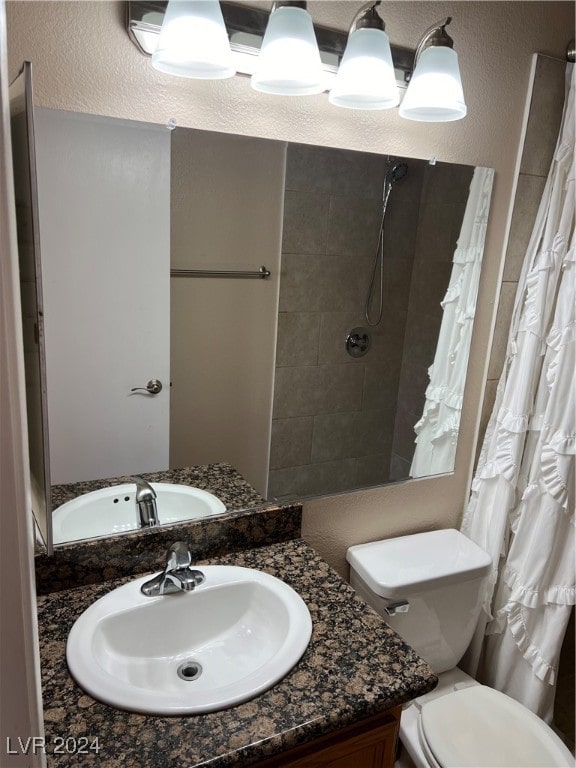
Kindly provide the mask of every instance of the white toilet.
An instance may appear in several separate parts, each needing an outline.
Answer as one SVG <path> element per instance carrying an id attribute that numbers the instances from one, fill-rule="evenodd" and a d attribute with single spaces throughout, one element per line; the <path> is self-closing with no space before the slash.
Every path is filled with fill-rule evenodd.
<path id="1" fill-rule="evenodd" d="M 346 552 L 351 568 L 351 584 L 362 598 L 377 611 L 396 632 L 425 659 L 439 676 L 439 684 L 434 691 L 411 702 L 403 711 L 399 737 L 417 768 L 506 768 L 510 766 L 552 768 L 556 766 L 575 766 L 574 758 L 556 734 L 538 717 L 513 699 L 478 682 L 456 667 L 471 640 L 480 612 L 480 588 L 490 568 L 491 558 L 479 547 L 456 530 L 440 530 L 353 546 Z"/>

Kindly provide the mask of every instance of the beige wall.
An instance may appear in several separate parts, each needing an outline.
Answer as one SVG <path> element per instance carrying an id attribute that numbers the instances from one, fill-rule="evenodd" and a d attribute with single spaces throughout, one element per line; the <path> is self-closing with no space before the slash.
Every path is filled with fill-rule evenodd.
<path id="1" fill-rule="evenodd" d="M 282 142 L 267 142 L 246 137 L 178 129 L 173 133 L 171 187 L 171 266 L 181 269 L 213 269 L 258 270 L 263 264 L 272 272 L 267 280 L 175 277 L 171 278 L 171 349 L 170 468 L 225 461 L 233 465 L 260 493 L 266 496 L 280 270 L 280 237 L 282 222 L 286 145 Z"/>
<path id="2" fill-rule="evenodd" d="M 573 2 L 387 2 L 381 7 L 392 42 L 414 48 L 425 28 L 448 14 L 454 18 L 450 31 L 459 52 L 468 108 L 468 118 L 452 124 L 423 125 L 399 119 L 397 112 L 367 113 L 340 110 L 328 104 L 326 95 L 312 98 L 282 98 L 252 93 L 247 78 L 208 82 L 174 78 L 155 72 L 129 41 L 123 28 L 124 3 L 98 2 L 8 2 L 10 72 L 13 76 L 23 59 L 30 59 L 34 64 L 37 101 L 44 106 L 162 122 L 174 117 L 178 124 L 226 132 L 426 158 L 435 155 L 439 160 L 494 167 L 496 175 L 477 314 L 477 329 L 472 346 L 469 384 L 466 394 L 455 474 L 310 502 L 305 505 L 304 535 L 334 565 L 345 572 L 345 549 L 350 544 L 406 532 L 457 524 L 466 498 L 503 252 L 506 240 L 511 197 L 514 188 L 516 161 L 532 55 L 536 50 L 561 57 L 575 24 Z M 309 2 L 309 9 L 317 22 L 345 30 L 360 2 Z"/>

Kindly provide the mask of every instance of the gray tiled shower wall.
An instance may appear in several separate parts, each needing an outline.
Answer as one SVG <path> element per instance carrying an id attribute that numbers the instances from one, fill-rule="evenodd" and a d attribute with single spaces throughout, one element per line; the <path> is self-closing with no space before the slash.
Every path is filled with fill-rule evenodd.
<path id="1" fill-rule="evenodd" d="M 441 303 L 450 280 L 453 256 L 461 228 L 474 168 L 467 166 L 440 163 L 432 166 L 427 164 L 423 167 L 422 189 L 406 324 L 393 443 L 390 480 L 400 480 L 408 477 L 414 450 L 414 426 L 422 415 L 426 391 L 429 381 L 427 370 L 433 359 L 443 314 Z"/>
<path id="2" fill-rule="evenodd" d="M 401 458 L 409 457 L 404 445 L 414 441 L 413 426 L 422 412 L 424 384 L 410 407 L 411 377 L 419 362 L 424 374 L 432 361 L 439 327 L 435 321 L 433 334 L 428 333 L 429 315 L 439 318 L 440 304 L 447 286 L 452 253 L 437 255 L 453 239 L 451 215 L 447 213 L 455 185 L 450 177 L 441 190 L 434 188 L 434 179 L 441 174 L 421 160 L 408 160 L 408 174 L 394 185 L 386 212 L 384 258 L 384 310 L 382 322 L 370 330 L 371 348 L 366 356 L 354 359 L 345 351 L 345 338 L 354 327 L 366 327 L 365 303 L 377 246 L 382 210 L 382 192 L 388 157 L 343 150 L 289 144 L 287 158 L 277 352 L 269 482 L 269 495 L 279 497 L 328 493 L 389 481 L 393 448 Z M 401 398 L 405 423 L 396 427 L 399 381 L 405 370 L 407 396 Z M 420 220 L 422 194 L 433 201 L 439 193 L 448 192 L 448 202 L 438 203 Z M 419 300 L 424 308 L 426 338 L 419 338 L 416 304 Z M 413 350 L 405 352 L 406 320 L 412 323 Z M 419 257 L 423 271 L 416 284 L 413 280 L 413 265 Z M 420 409 L 420 414 L 408 425 L 407 414 Z M 450 228 L 446 238 L 443 231 L 447 221 Z M 459 200 L 466 200 L 468 187 Z M 466 169 L 469 186 L 471 170 Z"/>

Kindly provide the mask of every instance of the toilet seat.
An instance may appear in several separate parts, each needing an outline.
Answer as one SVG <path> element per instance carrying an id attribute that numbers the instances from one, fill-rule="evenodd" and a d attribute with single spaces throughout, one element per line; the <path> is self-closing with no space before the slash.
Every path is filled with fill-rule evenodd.
<path id="1" fill-rule="evenodd" d="M 483 685 L 473 685 L 429 701 L 422 706 L 418 726 L 421 746 L 432 766 L 443 768 L 501 768 L 505 767 L 546 768 L 574 766 L 574 758 L 562 742 L 545 723 L 532 712 L 509 696 Z"/>

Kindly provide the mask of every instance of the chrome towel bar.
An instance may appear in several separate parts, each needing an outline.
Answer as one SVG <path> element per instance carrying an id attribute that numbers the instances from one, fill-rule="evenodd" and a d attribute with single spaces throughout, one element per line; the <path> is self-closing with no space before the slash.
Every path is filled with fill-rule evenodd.
<path id="1" fill-rule="evenodd" d="M 259 270 L 255 271 L 227 270 L 190 269 L 185 269 L 171 268 L 170 273 L 171 277 L 195 277 L 218 278 L 244 278 L 267 279 L 272 273 L 263 265 Z"/>

